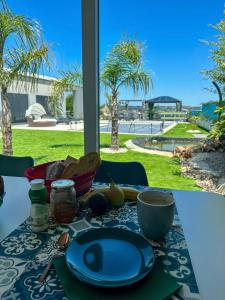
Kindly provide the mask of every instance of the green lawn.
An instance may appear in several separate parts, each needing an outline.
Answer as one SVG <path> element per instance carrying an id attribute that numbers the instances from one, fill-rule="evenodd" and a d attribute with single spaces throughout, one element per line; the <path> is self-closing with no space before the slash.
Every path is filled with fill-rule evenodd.
<path id="1" fill-rule="evenodd" d="M 14 129 L 13 132 L 14 155 L 22 156 L 29 155 L 33 157 L 36 164 L 54 160 L 64 159 L 67 155 L 71 155 L 75 157 L 80 157 L 83 153 L 83 133 L 79 132 L 52 131 L 26 130 Z M 180 165 L 177 159 L 131 151 L 127 152 L 122 154 L 109 154 L 101 153 L 101 159 L 121 161 L 138 161 L 143 164 L 147 172 L 149 182 L 151 186 L 170 188 L 192 190 L 201 190 L 192 179 L 183 177 L 180 174 Z M 101 147 L 109 147 L 111 135 L 106 133 L 101 135 Z M 124 135 L 120 134 L 120 145 L 122 146 L 126 140 L 134 138 L 134 135 Z"/>
<path id="2" fill-rule="evenodd" d="M 208 131 L 205 130 L 201 128 L 194 124 L 183 123 L 179 123 L 181 124 L 178 124 L 173 128 L 167 132 L 163 134 L 163 136 L 170 137 L 182 137 L 189 138 L 194 137 L 193 134 L 189 133 L 188 133 L 185 131 L 192 130 L 198 130 L 203 134 L 208 134 Z"/>

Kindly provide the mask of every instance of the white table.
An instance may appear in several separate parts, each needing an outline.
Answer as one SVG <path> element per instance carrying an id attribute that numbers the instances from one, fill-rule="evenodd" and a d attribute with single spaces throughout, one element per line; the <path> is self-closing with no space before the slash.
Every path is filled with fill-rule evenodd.
<path id="1" fill-rule="evenodd" d="M 225 300 L 225 207 L 225 197 L 217 194 L 210 193 L 172 190 L 173 192 L 187 243 L 197 282 L 201 295 L 201 299 L 206 300 Z M 29 188 L 29 184 L 26 178 L 10 177 L 4 177 L 6 194 L 0 212 L 0 241 L 12 231 L 29 216 L 30 202 L 28 195 Z"/>
<path id="2" fill-rule="evenodd" d="M 214 193 L 178 191 L 172 191 L 176 200 L 176 204 L 188 246 L 189 252 L 201 297 L 204 300 L 225 300 L 225 197 Z"/>
<path id="3" fill-rule="evenodd" d="M 3 202 L 2 206 L 0 208 L 0 241 L 3 239 L 16 228 L 29 216 L 30 208 L 30 202 L 28 194 L 29 188 L 29 183 L 27 179 L 22 177 L 12 177 L 4 176 L 5 191 L 6 193 Z"/>

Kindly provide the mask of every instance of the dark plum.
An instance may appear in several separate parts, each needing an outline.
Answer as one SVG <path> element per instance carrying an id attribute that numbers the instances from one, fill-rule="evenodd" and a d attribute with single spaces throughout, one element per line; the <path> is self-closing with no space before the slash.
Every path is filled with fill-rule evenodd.
<path id="1" fill-rule="evenodd" d="M 108 203 L 103 193 L 97 193 L 93 195 L 89 198 L 89 206 L 94 214 L 97 216 L 103 215 L 107 210 L 108 204 Z"/>

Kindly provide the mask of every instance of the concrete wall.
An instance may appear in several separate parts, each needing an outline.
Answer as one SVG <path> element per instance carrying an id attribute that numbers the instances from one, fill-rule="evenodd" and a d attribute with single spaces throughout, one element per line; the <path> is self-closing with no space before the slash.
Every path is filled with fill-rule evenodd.
<path id="1" fill-rule="evenodd" d="M 213 124 L 209 122 L 204 120 L 199 120 L 196 122 L 198 126 L 209 131 L 211 130 L 212 125 Z"/>

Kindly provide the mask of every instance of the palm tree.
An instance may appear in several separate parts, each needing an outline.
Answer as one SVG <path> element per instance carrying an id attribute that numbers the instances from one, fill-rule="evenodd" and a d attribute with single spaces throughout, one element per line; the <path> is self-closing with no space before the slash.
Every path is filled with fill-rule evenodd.
<path id="1" fill-rule="evenodd" d="M 110 96 L 108 93 L 107 100 L 111 99 L 112 128 L 111 139 L 111 148 L 116 151 L 119 149 L 118 136 L 118 101 L 119 89 L 123 87 L 127 88 L 131 88 L 136 95 L 141 89 L 145 94 L 148 92 L 151 81 L 149 74 L 143 70 L 143 44 L 135 40 L 127 40 L 118 43 L 113 47 L 112 51 L 108 53 L 104 62 L 103 68 L 101 76 L 101 80 L 106 88 L 110 89 Z"/>
<path id="2" fill-rule="evenodd" d="M 60 76 L 61 78 L 53 82 L 52 94 L 50 98 L 50 102 L 51 108 L 55 116 L 56 116 L 61 112 L 62 108 L 62 101 L 61 101 L 63 98 L 64 92 L 72 92 L 76 90 L 76 85 L 81 85 L 82 81 L 82 73 L 80 69 L 80 66 L 76 65 L 78 66 L 75 66 L 69 70 L 60 72 Z"/>
<path id="3" fill-rule="evenodd" d="M 31 79 L 30 88 L 33 88 L 35 83 L 38 81 L 39 70 L 43 67 L 45 63 L 48 64 L 48 47 L 41 39 L 41 31 L 38 23 L 22 15 L 14 15 L 7 7 L 0 12 L 0 83 L 2 107 L 2 129 L 3 149 L 3 153 L 7 155 L 13 155 L 12 142 L 11 115 L 11 109 L 7 94 L 7 91 L 10 85 L 15 84 L 27 84 L 27 74 Z"/>
<path id="4" fill-rule="evenodd" d="M 106 98 L 106 104 L 109 110 L 111 117 L 112 115 L 112 106 L 111 108 L 112 100 L 112 96 L 106 92 L 105 91 L 104 95 Z"/>
<path id="5" fill-rule="evenodd" d="M 149 103 L 148 106 L 148 116 L 149 120 L 153 120 L 154 118 L 155 113 L 156 115 L 157 109 L 154 105 L 154 103 Z"/>

